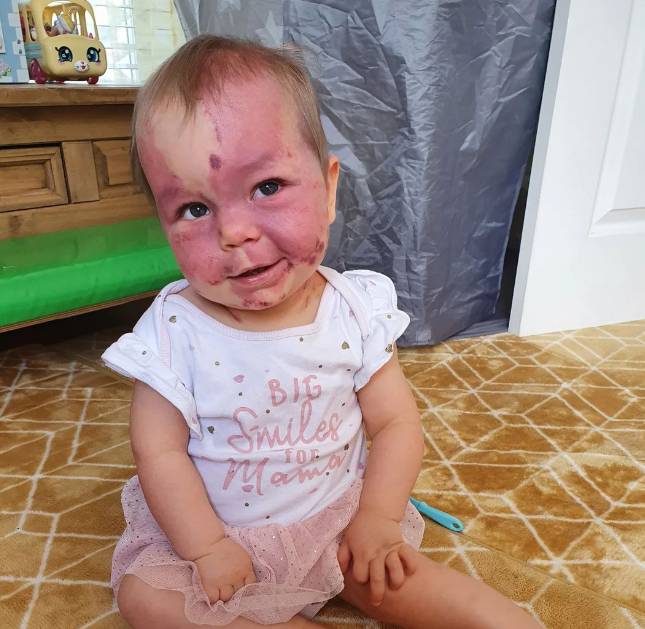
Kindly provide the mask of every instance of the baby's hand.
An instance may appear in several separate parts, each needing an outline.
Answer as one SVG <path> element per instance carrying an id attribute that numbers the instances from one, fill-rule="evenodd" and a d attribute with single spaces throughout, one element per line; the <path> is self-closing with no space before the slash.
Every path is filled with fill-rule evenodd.
<path id="1" fill-rule="evenodd" d="M 256 581 L 250 557 L 244 548 L 229 538 L 224 537 L 210 547 L 207 553 L 194 560 L 199 572 L 203 587 L 211 603 L 215 603 L 219 600 L 228 601 L 234 593 L 245 585 Z"/>
<path id="2" fill-rule="evenodd" d="M 377 513 L 359 510 L 345 532 L 338 553 L 338 560 L 343 574 L 347 571 L 352 563 L 352 573 L 357 582 L 370 584 L 371 603 L 376 606 L 381 604 L 385 594 L 387 570 L 387 586 L 395 590 L 401 587 L 406 577 L 415 572 L 415 551 L 403 541 L 399 522 L 385 517 Z"/>

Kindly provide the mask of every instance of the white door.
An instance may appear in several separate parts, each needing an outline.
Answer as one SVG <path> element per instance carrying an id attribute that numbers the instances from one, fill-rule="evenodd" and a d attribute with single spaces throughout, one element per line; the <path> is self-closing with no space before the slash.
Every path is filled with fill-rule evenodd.
<path id="1" fill-rule="evenodd" d="M 555 17 L 535 149 L 509 329 L 520 336 L 641 319 L 645 319 L 645 0 L 557 0 Z"/>

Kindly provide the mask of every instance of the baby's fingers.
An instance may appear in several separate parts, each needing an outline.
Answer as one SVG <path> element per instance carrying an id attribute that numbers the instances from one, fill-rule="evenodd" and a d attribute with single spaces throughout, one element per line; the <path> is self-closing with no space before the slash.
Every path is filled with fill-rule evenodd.
<path id="1" fill-rule="evenodd" d="M 205 589 L 209 602 L 213 604 L 220 600 L 220 591 L 219 587 L 209 587 Z"/>
<path id="2" fill-rule="evenodd" d="M 349 566 L 351 558 L 351 554 L 348 545 L 344 542 L 342 542 L 339 547 L 337 555 L 337 559 L 342 573 L 344 574 L 347 570 Z"/>
<path id="3" fill-rule="evenodd" d="M 352 557 L 353 564 L 352 569 L 353 575 L 355 579 L 358 583 L 364 584 L 368 582 L 370 575 L 369 562 L 361 558 L 358 558 L 355 554 Z"/>
<path id="4" fill-rule="evenodd" d="M 247 585 L 251 584 L 256 582 L 256 578 L 254 572 L 251 570 L 247 575 L 241 578 L 233 586 L 234 593 L 241 589 Z"/>
<path id="5" fill-rule="evenodd" d="M 235 590 L 233 586 L 229 584 L 219 587 L 219 596 L 221 600 L 225 602 L 229 600 L 233 595 Z"/>
<path id="6" fill-rule="evenodd" d="M 407 544 L 403 544 L 398 549 L 398 554 L 403 566 L 406 575 L 410 576 L 415 573 L 418 561 L 417 552 L 412 547 Z"/>
<path id="7" fill-rule="evenodd" d="M 381 555 L 371 561 L 369 565 L 370 601 L 372 605 L 379 606 L 383 601 L 385 590 L 385 564 Z"/>
<path id="8" fill-rule="evenodd" d="M 397 549 L 390 551 L 386 557 L 385 562 L 388 574 L 388 580 L 390 588 L 394 590 L 398 590 L 402 586 L 405 579 L 405 575 L 402 563 Z"/>

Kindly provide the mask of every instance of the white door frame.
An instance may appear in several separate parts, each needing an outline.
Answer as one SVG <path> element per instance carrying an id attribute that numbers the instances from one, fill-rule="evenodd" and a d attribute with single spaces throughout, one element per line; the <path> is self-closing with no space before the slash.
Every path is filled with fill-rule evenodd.
<path id="1" fill-rule="evenodd" d="M 645 318 L 645 0 L 557 0 L 532 167 L 509 330 L 521 336 Z"/>

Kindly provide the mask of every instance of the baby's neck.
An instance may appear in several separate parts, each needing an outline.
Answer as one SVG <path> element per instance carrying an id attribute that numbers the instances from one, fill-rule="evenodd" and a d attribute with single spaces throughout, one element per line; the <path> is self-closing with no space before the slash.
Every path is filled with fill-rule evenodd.
<path id="1" fill-rule="evenodd" d="M 246 310 L 230 308 L 204 299 L 189 286 L 178 293 L 205 313 L 223 324 L 236 329 L 250 331 L 271 331 L 309 325 L 315 321 L 324 289 L 327 283 L 326 279 L 317 271 L 291 296 L 276 306 L 261 310 Z"/>

